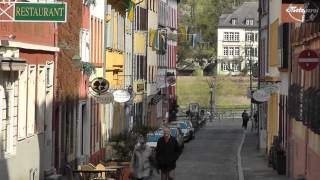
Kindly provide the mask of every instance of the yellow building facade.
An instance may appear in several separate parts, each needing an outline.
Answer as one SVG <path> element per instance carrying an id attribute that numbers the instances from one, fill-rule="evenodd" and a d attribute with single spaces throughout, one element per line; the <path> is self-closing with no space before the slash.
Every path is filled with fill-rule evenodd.
<path id="1" fill-rule="evenodd" d="M 107 7 L 106 18 L 107 23 L 106 48 L 105 57 L 106 55 L 105 68 L 105 78 L 109 81 L 110 85 L 110 91 L 112 92 L 119 89 L 124 89 L 124 79 L 125 49 L 125 17 L 126 19 L 125 11 L 128 5 L 125 0 L 119 1 L 114 1 L 110 0 L 112 1 L 108 1 Z M 109 130 L 111 131 L 111 135 L 119 134 L 124 130 L 126 126 L 125 113 L 125 109 L 123 104 L 116 102 L 115 101 L 109 109 L 109 113 L 112 118 L 112 123 L 109 124 Z"/>
<path id="2" fill-rule="evenodd" d="M 279 65 L 278 54 L 278 35 L 279 19 L 275 19 L 270 25 L 269 47 L 269 68 L 268 66 L 269 72 L 267 76 L 266 75 L 266 80 L 271 84 L 277 82 L 279 78 L 278 65 Z M 274 136 L 278 136 L 279 126 L 279 92 L 276 92 L 272 93 L 270 98 L 268 102 L 268 106 L 267 131 L 267 151 L 269 152 L 270 149 L 273 142 Z"/>

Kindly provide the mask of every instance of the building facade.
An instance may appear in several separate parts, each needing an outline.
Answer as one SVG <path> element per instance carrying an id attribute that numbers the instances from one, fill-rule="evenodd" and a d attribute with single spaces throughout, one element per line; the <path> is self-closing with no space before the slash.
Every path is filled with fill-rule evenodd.
<path id="1" fill-rule="evenodd" d="M 219 20 L 217 40 L 217 57 L 218 61 L 217 68 L 217 74 L 226 75 L 235 75 L 246 74 L 249 72 L 249 68 L 254 66 L 258 61 L 258 11 L 258 2 L 245 2 L 237 8 L 233 13 L 229 14 L 222 14 Z"/>
<path id="2" fill-rule="evenodd" d="M 53 109 L 54 79 L 54 73 L 57 63 L 57 53 L 59 49 L 57 46 L 57 27 L 52 23 L 26 23 L 0 22 L 1 29 L 0 34 L 1 43 L 0 46 L 0 127 L 0 169 L 1 179 L 10 179 L 43 178 L 45 173 L 53 168 L 53 156 L 47 156 L 52 154 L 53 148 L 52 113 Z M 17 166 L 21 169 L 19 171 L 15 170 Z M 11 4 L 1 5 L 3 7 Z"/>
<path id="3" fill-rule="evenodd" d="M 156 80 L 158 67 L 157 64 L 157 52 L 155 48 L 155 44 L 156 36 L 158 28 L 158 9 L 159 1 L 157 0 L 149 0 L 147 1 L 148 11 L 148 31 L 147 54 L 147 107 L 148 105 L 147 112 L 147 124 L 151 126 L 157 126 L 160 124 L 157 118 L 157 105 L 159 96 L 158 94 L 159 92 L 157 88 Z"/>
<path id="4" fill-rule="evenodd" d="M 14 180 L 31 179 L 59 178 L 82 165 L 90 163 L 95 165 L 104 160 L 109 160 L 108 141 L 111 136 L 127 131 L 135 125 L 159 126 L 163 120 L 169 121 L 171 112 L 176 106 L 175 84 L 176 72 L 177 23 L 177 0 L 148 0 L 142 1 L 114 0 L 78 1 L 66 0 L 67 6 L 67 21 L 63 23 L 50 23 L 46 22 L 32 23 L 1 22 L 3 13 L 0 13 L 0 152 L 0 169 L 1 179 L 10 179 Z M 123 103 L 116 102 L 102 103 L 92 94 L 92 81 L 98 77 L 104 77 L 110 84 L 108 93 L 112 95 L 116 90 L 132 90 L 130 101 Z M 130 14 L 130 3 L 134 4 L 134 15 Z M 1 9 L 7 5 L 0 4 Z M 15 171 L 18 166 L 20 171 Z"/>
<path id="5" fill-rule="evenodd" d="M 259 105 L 259 114 L 260 148 L 265 151 L 269 159 L 280 158 L 276 167 L 279 174 L 285 174 L 291 179 L 317 179 L 319 176 L 319 172 L 316 168 L 316 164 L 320 163 L 319 142 L 319 121 L 316 115 L 317 111 L 318 97 L 317 91 L 319 87 L 319 66 L 309 70 L 305 69 L 298 63 L 299 57 L 304 50 L 314 50 L 318 55 L 319 49 L 318 43 L 319 39 L 318 34 L 319 31 L 318 22 L 314 23 L 288 22 L 283 14 L 286 9 L 281 9 L 282 5 L 288 3 L 299 3 L 303 5 L 304 1 L 295 1 L 285 0 L 281 2 L 260 0 L 260 17 L 261 21 L 260 28 L 260 58 L 259 89 L 267 93 L 269 97 L 267 100 Z"/>
<path id="6" fill-rule="evenodd" d="M 289 60 L 289 75 L 290 79 L 289 88 L 288 108 L 290 120 L 288 123 L 288 133 L 289 139 L 288 146 L 288 162 L 290 165 L 288 168 L 289 177 L 296 178 L 300 176 L 310 180 L 317 180 L 320 174 L 318 169 L 318 165 L 320 161 L 320 134 L 319 130 L 320 124 L 319 116 L 317 115 L 319 101 L 319 86 L 320 82 L 319 75 L 320 70 L 318 65 L 315 69 L 309 71 L 302 68 L 298 63 L 300 53 L 304 50 L 312 50 L 316 51 L 319 57 L 319 45 L 320 39 L 318 34 L 319 32 L 319 23 L 298 23 L 295 25 L 290 25 L 290 46 L 292 54 Z M 299 96 L 303 98 L 301 99 L 295 98 Z"/>

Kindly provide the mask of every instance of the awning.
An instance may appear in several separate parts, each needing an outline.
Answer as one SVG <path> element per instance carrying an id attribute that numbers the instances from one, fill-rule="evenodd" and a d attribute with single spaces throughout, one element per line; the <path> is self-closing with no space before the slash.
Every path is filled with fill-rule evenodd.
<path id="1" fill-rule="evenodd" d="M 24 70 L 27 64 L 27 61 L 22 59 L 9 57 L 4 57 L 0 56 L 0 70 L 5 71 L 19 71 Z"/>

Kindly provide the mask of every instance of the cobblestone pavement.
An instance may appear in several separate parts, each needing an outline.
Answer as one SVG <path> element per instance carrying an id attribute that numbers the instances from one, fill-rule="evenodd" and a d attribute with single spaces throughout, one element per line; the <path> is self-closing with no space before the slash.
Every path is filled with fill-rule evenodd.
<path id="1" fill-rule="evenodd" d="M 269 167 L 265 156 L 257 150 L 257 145 L 258 137 L 256 133 L 255 132 L 247 131 L 246 136 L 242 150 L 242 164 L 245 180 L 288 180 L 288 178 L 284 176 L 280 175 L 278 175 L 276 171 Z"/>
<path id="2" fill-rule="evenodd" d="M 237 163 L 237 149 L 240 144 L 243 132 L 241 129 L 241 120 L 222 120 L 220 121 L 208 122 L 206 126 L 200 129 L 196 134 L 196 138 L 193 140 L 185 144 L 185 148 L 177 163 L 176 174 L 175 180 L 238 180 Z M 160 180 L 159 174 L 153 180 Z"/>

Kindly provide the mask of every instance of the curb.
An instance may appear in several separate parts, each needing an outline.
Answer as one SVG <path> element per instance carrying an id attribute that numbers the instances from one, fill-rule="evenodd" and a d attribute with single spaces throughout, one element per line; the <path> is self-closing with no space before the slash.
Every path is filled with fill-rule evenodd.
<path id="1" fill-rule="evenodd" d="M 244 180 L 244 177 L 242 165 L 241 153 L 244 142 L 246 135 L 246 134 L 244 131 L 240 145 L 238 148 L 237 157 L 237 163 L 238 175 L 238 179 L 240 180 Z"/>

